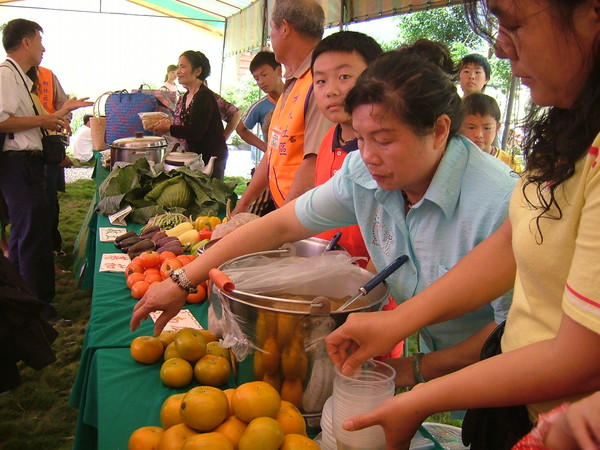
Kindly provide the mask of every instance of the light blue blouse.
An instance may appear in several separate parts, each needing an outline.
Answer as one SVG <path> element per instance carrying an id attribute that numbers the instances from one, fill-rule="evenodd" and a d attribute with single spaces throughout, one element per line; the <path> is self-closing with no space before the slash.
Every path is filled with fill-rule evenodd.
<path id="1" fill-rule="evenodd" d="M 348 155 L 341 169 L 326 183 L 304 194 L 296 201 L 296 214 L 304 226 L 317 232 L 358 223 L 372 259 L 378 271 L 404 253 L 411 259 L 387 279 L 393 299 L 400 303 L 414 296 L 443 275 L 473 248 L 497 229 L 507 217 L 509 199 L 518 177 L 507 165 L 483 152 L 469 140 L 459 135 L 450 140 L 445 154 L 424 197 L 405 214 L 405 203 L 400 190 L 386 191 L 380 188 L 370 175 L 358 151 Z M 494 319 L 498 324 L 506 318 L 512 297 L 511 291 L 489 304 L 458 318 L 424 328 L 420 333 L 424 351 L 438 350 L 459 343 Z"/>

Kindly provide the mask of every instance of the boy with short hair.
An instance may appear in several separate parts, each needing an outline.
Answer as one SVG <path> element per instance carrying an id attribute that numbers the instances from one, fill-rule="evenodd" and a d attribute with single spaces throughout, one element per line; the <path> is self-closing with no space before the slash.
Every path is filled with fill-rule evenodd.
<path id="1" fill-rule="evenodd" d="M 274 52 L 262 51 L 256 54 L 250 64 L 249 69 L 259 87 L 266 95 L 250 107 L 236 127 L 237 134 L 247 143 L 257 148 L 264 153 L 267 149 L 266 142 L 272 113 L 283 90 L 282 71 L 281 65 L 275 59 Z M 258 198 L 253 201 L 248 211 L 262 216 L 276 208 L 267 188 Z M 261 125 L 263 140 L 251 131 L 257 124 Z M 255 155 L 258 162 L 258 155 Z"/>
<path id="2" fill-rule="evenodd" d="M 341 166 L 348 153 L 358 149 L 357 140 L 354 133 L 351 116 L 345 111 L 345 99 L 348 92 L 354 87 L 357 79 L 370 63 L 382 53 L 382 49 L 374 39 L 364 34 L 351 31 L 342 31 L 331 35 L 321 41 L 313 51 L 311 66 L 315 99 L 320 110 L 325 117 L 335 124 L 324 137 L 318 152 L 315 173 L 315 185 L 323 184 L 332 177 Z M 351 226 L 322 233 L 318 237 L 329 240 L 339 231 L 343 231 L 339 244 L 355 257 L 361 256 L 369 258 L 363 239 L 358 226 Z M 364 266 L 366 261 L 359 262 Z"/>
<path id="3" fill-rule="evenodd" d="M 503 150 L 493 145 L 499 132 L 501 115 L 498 104 L 494 98 L 482 93 L 473 93 L 462 99 L 463 120 L 460 132 L 466 137 L 476 144 L 480 149 L 489 154 L 502 161 L 510 167 L 517 173 L 521 172 L 522 168 L 519 162 L 514 156 Z"/>
<path id="4" fill-rule="evenodd" d="M 462 58 L 459 64 L 458 70 L 459 80 L 459 84 L 464 97 L 475 92 L 483 92 L 485 89 L 491 77 L 491 70 L 490 65 L 487 59 L 481 55 L 477 54 L 469 54 Z"/>

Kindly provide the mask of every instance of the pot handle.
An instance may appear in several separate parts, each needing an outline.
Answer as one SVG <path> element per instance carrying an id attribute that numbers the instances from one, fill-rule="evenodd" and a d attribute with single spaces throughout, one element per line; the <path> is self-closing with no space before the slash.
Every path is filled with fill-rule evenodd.
<path id="1" fill-rule="evenodd" d="M 235 285 L 230 279 L 227 274 L 216 268 L 214 268 L 209 271 L 209 277 L 216 286 L 223 291 L 227 292 L 231 292 L 235 290 Z"/>

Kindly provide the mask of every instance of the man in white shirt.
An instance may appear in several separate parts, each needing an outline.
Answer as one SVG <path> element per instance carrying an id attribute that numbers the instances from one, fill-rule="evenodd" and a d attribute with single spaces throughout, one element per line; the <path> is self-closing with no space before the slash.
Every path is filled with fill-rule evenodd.
<path id="1" fill-rule="evenodd" d="M 52 245 L 49 201 L 44 190 L 44 168 L 40 128 L 56 131 L 64 130 L 65 122 L 62 115 L 56 113 L 39 115 L 35 113 L 30 93 L 33 83 L 25 73 L 32 67 L 40 64 L 45 50 L 42 44 L 41 28 L 37 23 L 23 19 L 14 19 L 6 24 L 2 31 L 2 41 L 8 57 L 5 62 L 0 63 L 0 133 L 4 133 L 4 142 L 0 152 L 0 192 L 6 201 L 9 217 L 12 224 L 9 245 L 9 258 L 18 270 L 32 293 L 46 304 L 41 316 L 47 319 L 56 319 L 57 313 L 51 303 L 55 294 L 54 277 L 54 258 Z"/>
<path id="2" fill-rule="evenodd" d="M 87 114 L 83 116 L 83 124 L 73 136 L 72 138 L 74 158 L 85 163 L 93 158 L 93 148 L 92 143 L 91 130 L 89 122 L 92 115 Z"/>

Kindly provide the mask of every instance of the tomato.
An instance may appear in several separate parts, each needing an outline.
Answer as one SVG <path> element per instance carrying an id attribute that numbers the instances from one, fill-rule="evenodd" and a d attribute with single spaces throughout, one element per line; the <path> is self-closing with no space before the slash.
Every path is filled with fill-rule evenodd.
<path id="1" fill-rule="evenodd" d="M 165 251 L 161 253 L 160 254 L 160 261 L 161 265 L 165 260 L 172 258 L 175 258 L 176 256 L 173 252 L 169 251 Z"/>
<path id="2" fill-rule="evenodd" d="M 185 300 L 189 303 L 200 303 L 206 300 L 207 296 L 207 292 L 204 286 L 204 283 L 202 283 L 197 286 L 198 292 L 194 294 L 189 293 Z"/>
<path id="3" fill-rule="evenodd" d="M 143 296 L 147 291 L 150 285 L 151 284 L 144 280 L 136 282 L 132 285 L 131 290 L 131 294 L 133 298 L 137 299 L 141 299 Z"/>
<path id="4" fill-rule="evenodd" d="M 151 274 L 160 274 L 160 269 L 158 268 L 153 267 L 151 268 L 145 269 L 143 273 L 145 277 Z"/>
<path id="5" fill-rule="evenodd" d="M 205 239 L 209 239 L 210 240 L 213 232 L 207 229 L 204 229 L 198 232 L 199 236 L 199 240 L 201 241 Z"/>
<path id="6" fill-rule="evenodd" d="M 158 271 L 155 273 L 153 272 L 146 275 L 145 273 L 144 275 L 145 282 L 146 281 L 151 284 L 155 282 L 161 282 L 164 280 Z"/>
<path id="7" fill-rule="evenodd" d="M 140 264 L 140 256 L 136 256 L 136 257 L 132 259 L 132 263 L 133 262 L 137 264 Z"/>
<path id="8" fill-rule="evenodd" d="M 156 251 L 146 251 L 140 254 L 140 264 L 146 269 L 160 266 L 161 261 L 160 256 Z"/>
<path id="9" fill-rule="evenodd" d="M 185 255 L 179 255 L 175 258 L 178 260 L 182 263 L 183 267 L 184 266 L 191 262 L 190 255 L 189 255 L 183 254 Z"/>
<path id="10" fill-rule="evenodd" d="M 135 272 L 135 273 L 130 274 L 127 278 L 126 282 L 129 289 L 133 286 L 136 282 L 145 280 L 145 278 L 144 274 Z"/>
<path id="11" fill-rule="evenodd" d="M 125 272 L 125 276 L 126 278 L 133 273 L 143 273 L 144 269 L 140 264 L 133 262 L 126 267 Z"/>
<path id="12" fill-rule="evenodd" d="M 160 270 L 160 274 L 164 280 L 165 279 L 168 278 L 171 271 L 175 269 L 183 267 L 183 265 L 181 261 L 176 258 L 172 258 L 165 260 L 162 264 Z"/>

